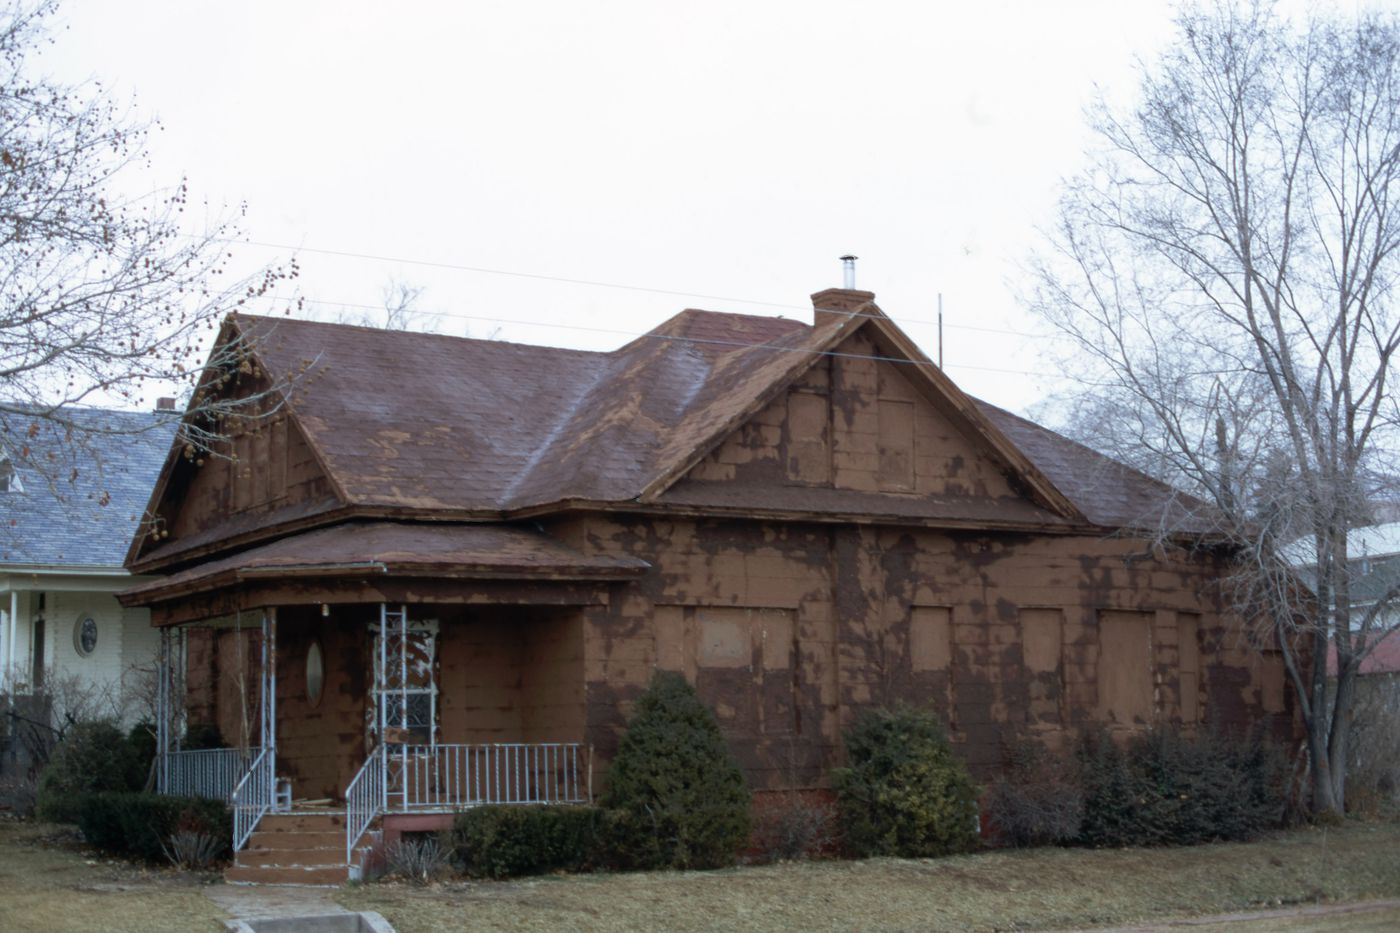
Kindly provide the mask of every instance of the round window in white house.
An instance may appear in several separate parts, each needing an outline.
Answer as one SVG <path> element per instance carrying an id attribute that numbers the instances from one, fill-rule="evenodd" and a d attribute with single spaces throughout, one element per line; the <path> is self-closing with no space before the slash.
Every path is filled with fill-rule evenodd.
<path id="1" fill-rule="evenodd" d="M 92 654 L 97 644 L 98 638 L 98 624 L 92 616 L 84 613 L 77 620 L 74 627 L 73 638 L 75 651 L 81 656 L 86 657 Z"/>
<path id="2" fill-rule="evenodd" d="M 314 707 L 318 705 L 321 699 L 324 685 L 324 672 L 322 646 L 317 640 L 312 642 L 308 648 L 306 658 L 306 694 L 309 704 Z"/>

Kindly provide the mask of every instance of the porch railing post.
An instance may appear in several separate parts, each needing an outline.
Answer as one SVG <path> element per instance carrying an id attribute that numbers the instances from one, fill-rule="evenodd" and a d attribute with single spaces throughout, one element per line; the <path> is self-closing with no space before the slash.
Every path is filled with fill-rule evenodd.
<path id="1" fill-rule="evenodd" d="M 171 716 L 170 677 L 170 629 L 163 626 L 160 630 L 159 657 L 159 668 L 157 676 L 157 781 L 157 793 L 168 794 L 169 787 L 170 720 Z"/>

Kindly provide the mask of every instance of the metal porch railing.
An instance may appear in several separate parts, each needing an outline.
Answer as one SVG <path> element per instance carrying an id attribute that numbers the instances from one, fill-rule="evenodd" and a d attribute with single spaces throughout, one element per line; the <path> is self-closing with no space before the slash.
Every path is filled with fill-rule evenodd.
<path id="1" fill-rule="evenodd" d="M 591 802 L 591 748 L 577 743 L 496 743 L 473 745 L 454 744 L 381 746 L 369 757 L 347 790 L 347 857 L 379 814 L 398 812 L 442 812 L 489 804 L 535 805 L 548 804 L 578 804 Z"/>
<path id="2" fill-rule="evenodd" d="M 346 790 L 346 858 L 348 863 L 352 860 L 354 848 L 377 816 L 384 812 L 386 804 L 384 746 L 380 745 L 372 752 Z"/>
<path id="3" fill-rule="evenodd" d="M 233 851 L 239 851 L 245 845 L 261 818 L 273 808 L 275 801 L 276 780 L 275 775 L 275 754 L 273 750 L 265 748 L 258 753 L 241 779 L 235 786 L 230 797 L 230 806 L 233 812 L 234 824 Z"/>
<path id="4" fill-rule="evenodd" d="M 229 802 L 235 788 L 248 771 L 251 763 L 261 752 L 261 748 L 220 748 L 210 749 L 175 751 L 168 753 L 166 761 L 164 793 L 175 796 L 204 798 Z"/>

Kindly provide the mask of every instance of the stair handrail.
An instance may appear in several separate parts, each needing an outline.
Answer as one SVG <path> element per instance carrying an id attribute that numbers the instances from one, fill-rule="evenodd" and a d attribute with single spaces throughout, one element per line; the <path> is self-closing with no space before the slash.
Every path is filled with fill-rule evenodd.
<path id="1" fill-rule="evenodd" d="M 236 853 L 243 848 L 263 816 L 272 809 L 275 802 L 275 780 L 274 767 L 275 755 L 272 749 L 264 747 L 253 760 L 229 797 L 234 820 L 233 849 Z"/>
<path id="2" fill-rule="evenodd" d="M 367 758 L 357 774 L 347 787 L 345 795 L 346 805 L 346 860 L 349 865 L 353 860 L 354 848 L 367 831 L 375 818 L 387 810 L 387 785 L 384 752 L 385 746 L 379 745 Z"/>

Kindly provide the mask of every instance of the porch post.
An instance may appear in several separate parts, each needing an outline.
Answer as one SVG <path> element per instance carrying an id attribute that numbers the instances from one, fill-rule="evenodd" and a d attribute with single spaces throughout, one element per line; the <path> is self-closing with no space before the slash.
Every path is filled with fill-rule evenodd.
<path id="1" fill-rule="evenodd" d="M 376 714 L 378 726 L 376 751 L 379 759 L 380 774 L 381 808 L 387 809 L 388 785 L 388 767 L 386 742 L 387 712 L 386 694 L 388 681 L 387 673 L 388 612 L 386 603 L 381 603 L 381 610 L 377 641 L 378 651 L 378 664 L 376 668 Z"/>
<path id="2" fill-rule="evenodd" d="M 260 703 L 261 713 L 260 736 L 261 748 L 269 750 L 275 761 L 276 739 L 276 635 L 277 623 L 275 606 L 264 610 L 262 617 L 262 637 L 261 654 Z"/>
<path id="3" fill-rule="evenodd" d="M 162 627 L 160 631 L 159 660 L 157 674 L 157 783 L 157 793 L 166 794 L 169 790 L 169 770 L 171 699 L 170 667 L 171 659 L 171 640 L 169 627 Z"/>

